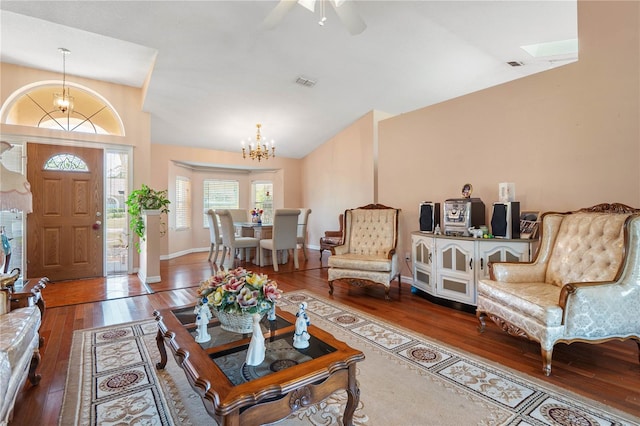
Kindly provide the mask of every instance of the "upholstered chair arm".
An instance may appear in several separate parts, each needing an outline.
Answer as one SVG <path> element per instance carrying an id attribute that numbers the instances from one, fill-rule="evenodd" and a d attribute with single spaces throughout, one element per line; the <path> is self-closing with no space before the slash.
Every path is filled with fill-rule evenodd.
<path id="1" fill-rule="evenodd" d="M 342 231 L 325 231 L 324 234 L 325 237 L 342 237 L 343 233 Z"/>
<path id="2" fill-rule="evenodd" d="M 11 293 L 10 296 L 11 308 L 14 309 L 31 306 L 33 305 L 36 297 L 33 293 Z"/>
<path id="3" fill-rule="evenodd" d="M 621 330 L 628 330 L 628 334 L 637 334 L 640 329 L 640 318 L 637 314 L 637 310 L 640 305 L 640 287 L 625 285 L 618 282 L 591 282 L 587 283 L 568 283 L 562 287 L 559 303 L 563 310 L 563 322 L 566 334 L 572 336 L 578 336 L 588 331 L 590 337 L 609 337 L 608 327 L 617 334 L 621 334 Z"/>
<path id="4" fill-rule="evenodd" d="M 501 262 L 489 263 L 489 273 L 491 280 L 512 283 L 521 283 L 544 282 L 545 278 L 546 264 L 531 263 Z"/>
<path id="5" fill-rule="evenodd" d="M 6 313 L 10 312 L 10 305 L 9 290 L 7 289 L 0 289 L 0 315 L 8 314 Z"/>
<path id="6" fill-rule="evenodd" d="M 559 214 L 545 214 L 543 218 L 541 230 L 541 239 L 537 253 L 533 262 L 525 262 L 521 263 L 513 262 L 497 262 L 489 264 L 489 273 L 492 280 L 515 283 L 545 282 L 547 266 L 553 247 L 558 230 L 562 222 L 563 215 Z"/>
<path id="7" fill-rule="evenodd" d="M 392 259 L 393 257 L 396 253 L 396 249 L 394 249 L 396 248 L 392 249 L 388 252 L 387 257 L 388 259 Z"/>
<path id="8" fill-rule="evenodd" d="M 333 247 L 332 249 L 332 253 L 336 255 L 341 255 L 345 254 L 349 252 L 349 246 L 345 244 L 346 245 L 341 245 Z"/>
<path id="9" fill-rule="evenodd" d="M 640 301 L 640 215 L 628 219 L 625 242 L 626 256 L 625 261 L 614 281 L 570 283 L 564 285 L 561 291 L 559 303 L 563 309 L 565 326 L 569 332 L 576 333 L 585 324 L 599 324 L 598 330 L 604 329 L 606 334 L 607 325 L 616 329 L 619 335 L 621 329 L 626 330 L 628 334 L 637 334 L 640 329 L 640 317 L 637 312 Z M 588 326 L 593 329 L 593 325 Z"/>

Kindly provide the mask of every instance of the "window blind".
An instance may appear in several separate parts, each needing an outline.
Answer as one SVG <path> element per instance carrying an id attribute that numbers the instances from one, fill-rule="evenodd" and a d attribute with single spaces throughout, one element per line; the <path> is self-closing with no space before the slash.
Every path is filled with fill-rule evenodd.
<path id="1" fill-rule="evenodd" d="M 191 183 L 189 179 L 181 176 L 176 176 L 176 204 L 174 208 L 176 217 L 176 229 L 186 229 L 191 227 Z"/>
<path id="2" fill-rule="evenodd" d="M 239 181 L 210 179 L 203 181 L 203 187 L 204 191 L 203 198 L 203 205 L 205 210 L 212 209 L 235 209 L 239 208 Z M 203 215 L 203 223 L 205 228 L 208 228 L 208 221 L 205 213 Z"/>

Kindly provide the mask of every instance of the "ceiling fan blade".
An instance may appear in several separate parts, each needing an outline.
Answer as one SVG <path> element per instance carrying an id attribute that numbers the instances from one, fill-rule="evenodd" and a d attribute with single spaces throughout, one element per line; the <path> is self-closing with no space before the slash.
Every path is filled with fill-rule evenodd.
<path id="1" fill-rule="evenodd" d="M 344 25 L 352 35 L 357 35 L 363 32 L 367 26 L 357 11 L 354 1 L 343 1 L 338 7 L 334 1 L 331 2 L 337 15 Z"/>
<path id="2" fill-rule="evenodd" d="M 266 17 L 263 22 L 262 27 L 265 29 L 270 30 L 276 27 L 284 18 L 289 11 L 297 4 L 297 0 L 281 0 L 278 4 Z"/>
<path id="3" fill-rule="evenodd" d="M 313 12 L 315 12 L 315 8 L 316 0 L 298 0 L 298 4 L 310 11 Z"/>

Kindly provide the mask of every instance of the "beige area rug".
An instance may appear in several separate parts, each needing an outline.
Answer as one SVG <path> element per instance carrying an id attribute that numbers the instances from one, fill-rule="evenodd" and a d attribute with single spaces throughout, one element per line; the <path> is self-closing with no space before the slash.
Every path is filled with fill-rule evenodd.
<path id="1" fill-rule="evenodd" d="M 534 379 L 530 378 L 433 341 L 426 337 L 395 326 L 335 302 L 301 291 L 285 294 L 280 304 L 282 309 L 295 313 L 300 302 L 306 300 L 312 323 L 365 353 L 366 359 L 357 364 L 361 397 L 353 422 L 360 425 L 556 425 L 567 426 L 640 425 L 640 419 Z M 75 331 L 64 399 L 60 420 L 60 425 L 109 425 L 138 424 L 161 425 L 200 425 L 213 423 L 195 392 L 191 390 L 183 373 L 170 355 L 166 370 L 157 371 L 154 366 L 160 360 L 155 341 L 156 323 L 150 320 L 101 328 Z M 345 392 L 338 392 L 321 404 L 293 414 L 277 425 L 326 425 L 341 424 L 346 396 Z"/>

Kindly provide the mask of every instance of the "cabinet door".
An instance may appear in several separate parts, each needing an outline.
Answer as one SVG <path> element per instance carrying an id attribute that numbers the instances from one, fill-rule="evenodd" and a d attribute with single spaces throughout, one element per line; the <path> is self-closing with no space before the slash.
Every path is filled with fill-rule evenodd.
<path id="1" fill-rule="evenodd" d="M 438 296 L 468 304 L 475 305 L 475 289 L 473 256 L 474 254 L 474 242 L 457 240 L 439 239 L 437 243 L 436 251 L 437 255 L 437 287 L 436 292 Z"/>
<path id="2" fill-rule="evenodd" d="M 489 271 L 488 264 L 491 262 L 525 262 L 530 260 L 530 242 L 505 242 L 496 239 L 492 240 L 482 240 L 478 241 L 478 253 L 476 257 L 476 280 L 489 278 Z"/>
<path id="3" fill-rule="evenodd" d="M 434 271 L 433 265 L 434 257 L 433 249 L 434 245 L 434 239 L 432 236 L 412 235 L 413 278 L 413 286 L 431 294 L 435 294 Z"/>

